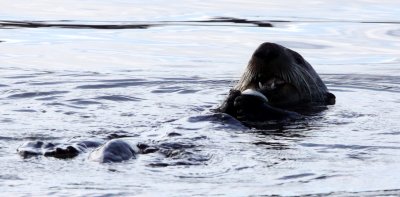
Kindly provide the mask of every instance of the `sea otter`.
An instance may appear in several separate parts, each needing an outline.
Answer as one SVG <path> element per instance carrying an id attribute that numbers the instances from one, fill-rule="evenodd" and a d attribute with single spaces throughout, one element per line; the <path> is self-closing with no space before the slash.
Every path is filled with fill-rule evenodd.
<path id="1" fill-rule="evenodd" d="M 262 44 L 256 49 L 251 58 L 246 69 L 237 84 L 231 90 L 228 97 L 216 111 L 228 114 L 243 122 L 250 121 L 261 121 L 291 119 L 301 117 L 305 109 L 320 106 L 331 105 L 335 104 L 335 96 L 329 92 L 326 86 L 313 68 L 299 53 L 278 44 L 266 42 Z"/>

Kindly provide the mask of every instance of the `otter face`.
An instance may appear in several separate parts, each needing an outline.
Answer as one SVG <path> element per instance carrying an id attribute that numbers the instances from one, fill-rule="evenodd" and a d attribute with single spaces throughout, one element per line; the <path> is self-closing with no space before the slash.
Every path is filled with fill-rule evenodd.
<path id="1" fill-rule="evenodd" d="M 280 107 L 294 105 L 300 102 L 301 100 L 301 96 L 299 90 L 294 86 L 292 84 L 288 83 L 281 79 L 276 77 L 273 77 L 269 79 L 263 80 L 263 76 L 258 79 L 259 86 L 255 89 L 265 95 L 269 100 L 269 102 L 275 106 L 279 106 Z"/>
<path id="2" fill-rule="evenodd" d="M 326 98 L 329 93 L 325 85 L 312 67 L 301 55 L 294 51 L 277 44 L 271 43 L 262 43 L 256 50 L 252 56 L 245 72 L 236 87 L 238 90 L 242 91 L 246 89 L 254 89 L 264 94 L 268 99 L 271 105 L 282 107 L 313 102 L 325 102 Z"/>

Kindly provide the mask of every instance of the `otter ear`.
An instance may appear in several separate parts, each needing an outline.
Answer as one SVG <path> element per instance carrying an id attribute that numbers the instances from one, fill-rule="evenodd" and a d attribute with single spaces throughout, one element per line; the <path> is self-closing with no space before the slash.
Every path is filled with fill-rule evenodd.
<path id="1" fill-rule="evenodd" d="M 292 54 L 294 58 L 296 63 L 300 65 L 304 65 L 305 63 L 305 61 L 303 57 L 297 52 L 289 49 L 289 50 Z"/>
<path id="2" fill-rule="evenodd" d="M 326 92 L 325 103 L 328 105 L 334 105 L 336 101 L 336 99 L 335 95 L 329 92 L 327 94 Z"/>

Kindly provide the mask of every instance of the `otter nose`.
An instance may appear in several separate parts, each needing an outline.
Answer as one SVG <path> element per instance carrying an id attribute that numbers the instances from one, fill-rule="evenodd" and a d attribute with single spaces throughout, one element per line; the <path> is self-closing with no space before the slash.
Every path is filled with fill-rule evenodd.
<path id="1" fill-rule="evenodd" d="M 262 59 L 271 60 L 276 58 L 280 56 L 280 54 L 282 54 L 283 47 L 277 44 L 273 43 L 268 43 L 268 42 L 260 45 L 256 51 L 254 52 L 253 56 Z"/>
<path id="2" fill-rule="evenodd" d="M 271 90 L 273 90 L 286 83 L 285 82 L 285 81 L 281 79 L 276 77 L 273 77 L 265 81 L 259 81 L 259 85 L 258 83 L 260 89 Z"/>

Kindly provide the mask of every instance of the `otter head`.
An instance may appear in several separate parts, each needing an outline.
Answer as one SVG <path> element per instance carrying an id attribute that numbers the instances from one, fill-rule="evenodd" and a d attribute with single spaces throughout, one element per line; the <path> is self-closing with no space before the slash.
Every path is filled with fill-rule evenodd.
<path id="1" fill-rule="evenodd" d="M 242 91 L 249 89 L 254 89 L 264 94 L 268 99 L 270 104 L 274 106 L 283 107 L 304 104 L 316 103 L 323 104 L 335 104 L 335 97 L 333 94 L 329 93 L 327 88 L 313 68 L 301 55 L 294 51 L 277 44 L 271 43 L 262 43 L 256 50 L 252 56 L 244 73 L 235 88 L 236 89 Z"/>

